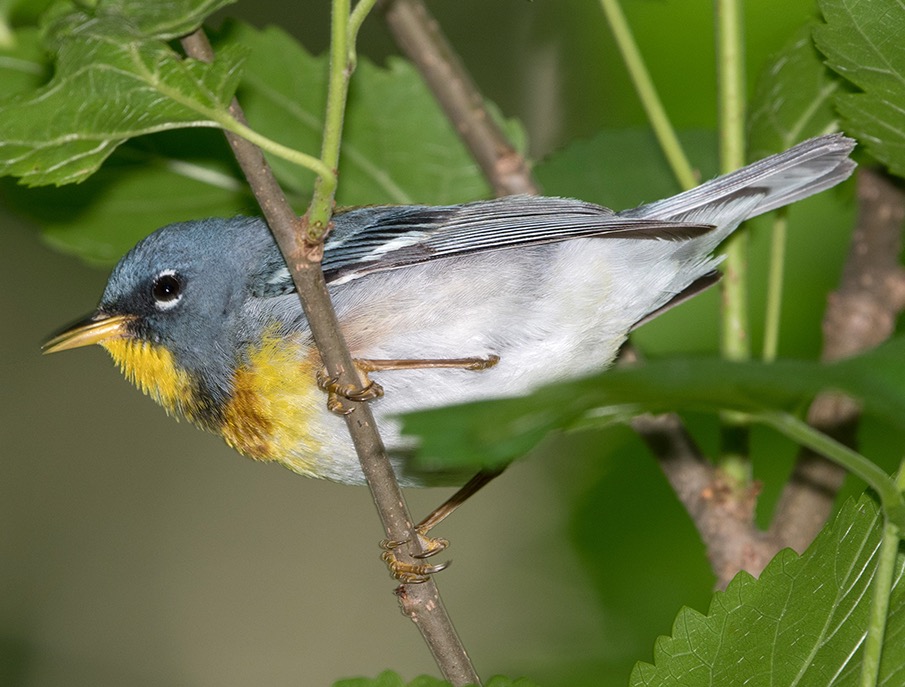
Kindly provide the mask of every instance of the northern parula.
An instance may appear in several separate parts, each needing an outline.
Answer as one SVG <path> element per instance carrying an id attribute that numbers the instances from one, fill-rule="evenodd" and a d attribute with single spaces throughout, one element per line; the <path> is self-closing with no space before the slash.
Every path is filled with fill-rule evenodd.
<path id="1" fill-rule="evenodd" d="M 720 260 L 711 253 L 742 221 L 834 186 L 851 175 L 853 141 L 838 134 L 815 138 L 674 197 L 621 212 L 573 199 L 518 196 L 442 207 L 412 206 L 365 207 L 338 213 L 325 245 L 323 268 L 340 324 L 352 353 L 365 370 L 389 370 L 379 377 L 385 393 L 372 407 L 403 485 L 423 485 L 427 477 L 410 470 L 403 458 L 412 441 L 401 436 L 392 416 L 413 410 L 525 393 L 545 383 L 582 376 L 609 366 L 632 328 L 711 281 Z M 315 378 L 321 364 L 286 266 L 266 224 L 260 218 L 205 219 L 165 226 L 138 243 L 114 268 L 95 314 L 45 343 L 46 353 L 97 343 L 106 348 L 127 378 L 170 412 L 222 436 L 230 446 L 253 459 L 278 462 L 300 474 L 356 485 L 364 480 L 343 420 L 328 410 Z"/>

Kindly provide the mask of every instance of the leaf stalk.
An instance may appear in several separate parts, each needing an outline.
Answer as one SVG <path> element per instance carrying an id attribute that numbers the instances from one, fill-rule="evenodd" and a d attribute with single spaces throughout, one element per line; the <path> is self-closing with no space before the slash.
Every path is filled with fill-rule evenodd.
<path id="1" fill-rule="evenodd" d="M 602 8 L 636 91 L 664 154 L 673 172 L 683 189 L 690 189 L 698 184 L 698 180 L 667 114 L 618 0 L 600 0 Z"/>
<path id="2" fill-rule="evenodd" d="M 745 163 L 744 137 L 745 110 L 743 59 L 742 12 L 740 0 L 715 0 L 717 85 L 718 99 L 720 167 L 723 174 L 743 167 Z M 721 282 L 722 292 L 721 349 L 723 356 L 730 360 L 746 360 L 751 358 L 748 313 L 747 267 L 748 253 L 748 238 L 746 232 L 737 232 L 724 243 L 725 262 L 723 266 L 724 276 Z M 723 447 L 720 461 L 723 468 L 743 483 L 751 481 L 747 431 L 740 417 L 732 413 L 723 413 Z"/>
<path id="3" fill-rule="evenodd" d="M 805 422 L 786 412 L 772 411 L 750 414 L 750 419 L 768 425 L 801 445 L 811 449 L 843 467 L 867 483 L 878 495 L 884 514 L 888 520 L 901 530 L 905 531 L 905 502 L 901 488 L 896 481 L 872 461 L 829 436 L 812 427 Z"/>
<path id="4" fill-rule="evenodd" d="M 779 333 L 782 309 L 782 303 L 788 224 L 788 214 L 785 208 L 774 213 L 771 239 L 765 322 L 765 328 L 762 357 L 765 362 L 774 362 L 778 353 Z"/>
<path id="5" fill-rule="evenodd" d="M 903 531 L 898 525 L 886 518 L 884 524 L 876 571 L 872 586 L 872 594 L 867 633 L 865 640 L 860 681 L 860 687 L 876 687 L 879 683 L 879 673 L 891 594 L 894 578 L 896 562 Z M 896 486 L 901 493 L 905 488 L 905 460 L 900 465 L 896 480 Z"/>

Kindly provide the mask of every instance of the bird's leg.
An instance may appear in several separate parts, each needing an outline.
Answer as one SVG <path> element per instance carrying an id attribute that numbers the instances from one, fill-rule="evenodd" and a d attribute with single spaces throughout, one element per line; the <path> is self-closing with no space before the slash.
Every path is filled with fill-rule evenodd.
<path id="1" fill-rule="evenodd" d="M 496 477 L 503 472 L 504 468 L 480 471 L 448 499 L 435 509 L 413 529 L 421 545 L 422 553 L 413 556 L 418 559 L 425 559 L 441 552 L 449 546 L 449 540 L 429 537 L 428 532 L 451 514 L 468 499 Z M 385 540 L 380 544 L 385 550 L 381 557 L 388 566 L 393 577 L 405 583 L 424 583 L 429 576 L 446 568 L 450 562 L 434 565 L 416 563 L 412 564 L 399 561 L 394 551 L 408 542 Z"/>
<path id="2" fill-rule="evenodd" d="M 383 396 L 383 388 L 368 376 L 370 372 L 436 368 L 452 368 L 478 371 L 490 368 L 499 363 L 499 356 L 491 355 L 486 357 L 476 357 L 441 359 L 355 359 L 354 363 L 359 379 L 359 384 L 339 384 L 337 380 L 329 376 L 324 368 L 317 372 L 317 382 L 319 387 L 328 393 L 327 407 L 333 412 L 346 415 L 349 411 L 343 406 L 342 398 L 358 402 L 369 401 Z"/>
<path id="3" fill-rule="evenodd" d="M 481 371 L 492 367 L 499 362 L 499 356 L 491 355 L 486 357 L 475 357 L 440 359 L 355 359 L 354 363 L 359 379 L 359 385 L 341 385 L 322 369 L 317 374 L 318 385 L 328 393 L 328 407 L 332 412 L 343 413 L 349 412 L 343 407 L 342 398 L 354 401 L 366 401 L 381 397 L 383 393 L 382 387 L 368 377 L 369 372 L 438 368 L 448 368 Z M 449 546 L 448 540 L 428 537 L 428 532 L 447 517 L 471 496 L 503 471 L 499 469 L 481 471 L 413 528 L 423 551 L 415 558 L 424 559 L 439 553 Z M 394 578 L 404 583 L 422 583 L 428 580 L 429 576 L 446 568 L 449 564 L 406 563 L 399 560 L 394 551 L 409 542 L 385 540 L 380 544 L 384 551 L 382 558 L 388 566 Z"/>
<path id="4" fill-rule="evenodd" d="M 364 373 L 378 371 L 437 368 L 453 368 L 477 371 L 488 369 L 496 365 L 500 359 L 498 355 L 490 355 L 486 357 L 472 357 L 441 359 L 356 359 L 356 363 L 360 371 Z"/>

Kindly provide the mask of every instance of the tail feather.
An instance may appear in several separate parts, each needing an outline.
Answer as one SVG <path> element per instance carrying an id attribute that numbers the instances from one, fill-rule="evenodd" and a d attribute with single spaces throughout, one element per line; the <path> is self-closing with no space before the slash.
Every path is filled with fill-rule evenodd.
<path id="1" fill-rule="evenodd" d="M 709 223 L 721 226 L 723 214 L 730 222 L 735 219 L 736 199 L 746 198 L 739 204 L 747 207 L 746 214 L 735 222 L 765 213 L 792 203 L 836 185 L 850 176 L 856 165 L 848 157 L 855 145 L 855 141 L 840 134 L 829 134 L 802 142 L 786 151 L 763 159 L 736 171 L 716 178 L 684 193 L 620 213 L 624 216 L 680 221 L 710 217 Z M 760 201 L 752 204 L 750 197 L 753 193 L 760 196 Z"/>

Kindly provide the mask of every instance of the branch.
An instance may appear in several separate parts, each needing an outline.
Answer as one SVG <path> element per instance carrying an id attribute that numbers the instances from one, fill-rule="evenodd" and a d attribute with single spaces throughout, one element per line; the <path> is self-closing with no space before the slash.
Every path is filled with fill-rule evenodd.
<path id="1" fill-rule="evenodd" d="M 759 487 L 750 484 L 741 488 L 719 468 L 704 458 L 699 448 L 688 433 L 678 415 L 670 413 L 656 416 L 646 415 L 635 417 L 630 424 L 652 452 L 680 501 L 688 512 L 706 548 L 711 567 L 717 578 L 717 587 L 723 589 L 740 569 L 759 573 L 775 553 L 763 535 L 753 525 Z"/>
<path id="2" fill-rule="evenodd" d="M 601 7 L 626 67 L 629 76 L 662 151 L 673 173 L 683 190 L 688 190 L 699 184 L 698 177 L 686 155 L 659 95 L 630 26 L 618 0 L 600 0 Z"/>
<path id="3" fill-rule="evenodd" d="M 484 100 L 458 56 L 421 0 L 382 0 L 381 5 L 385 12 L 385 19 L 398 44 L 415 65 L 491 185 L 496 196 L 516 194 L 538 194 L 538 188 L 522 155 L 514 148 L 484 104 Z"/>
<path id="4" fill-rule="evenodd" d="M 839 289 L 830 295 L 823 323 L 824 343 L 822 359 L 830 361 L 852 356 L 877 346 L 893 333 L 896 318 L 905 306 L 905 272 L 899 264 L 905 215 L 905 192 L 881 173 L 863 167 L 858 174 L 859 215 Z M 800 552 L 808 546 L 830 515 L 836 494 L 846 476 L 843 469 L 811 451 L 802 450 L 792 475 L 778 503 L 769 534 L 775 540 L 777 549 L 788 546 Z M 808 414 L 808 423 L 846 445 L 853 446 L 861 411 L 853 400 L 838 394 L 823 394 L 813 401 Z"/>
<path id="5" fill-rule="evenodd" d="M 790 547 L 800 552 L 808 546 L 831 514 L 836 494 L 847 472 L 810 449 L 802 449 L 793 473 L 782 494 L 769 531 L 763 533 L 754 526 L 757 486 L 737 490 L 720 469 L 704 459 L 675 416 L 639 417 L 632 425 L 651 449 L 702 537 L 720 588 L 724 587 L 740 568 L 757 575 L 781 548 Z M 840 286 L 830 297 L 824 320 L 824 360 L 837 360 L 873 348 L 892 334 L 897 316 L 905 307 L 905 271 L 899 265 L 905 209 L 905 193 L 880 173 L 863 167 L 858 176 L 859 217 Z M 853 445 L 860 415 L 858 405 L 843 395 L 827 393 L 816 398 L 808 414 L 808 424 L 846 445 Z"/>
<path id="6" fill-rule="evenodd" d="M 727 173 L 741 168 L 747 162 L 745 152 L 745 110 L 743 21 L 741 0 L 715 0 L 713 5 L 715 17 L 720 172 Z M 721 267 L 724 277 L 721 281 L 721 352 L 723 357 L 730 360 L 748 360 L 751 356 L 749 313 L 748 260 L 749 235 L 745 232 L 736 232 L 723 243 L 721 250 L 726 257 Z M 721 454 L 719 461 L 725 471 L 732 474 L 741 486 L 750 486 L 752 482 L 748 429 L 736 413 L 722 412 Z"/>
<path id="7" fill-rule="evenodd" d="M 359 382 L 351 356 L 342 336 L 336 316 L 330 301 L 319 260 L 320 250 L 303 239 L 303 222 L 290 207 L 260 149 L 246 140 L 227 132 L 226 136 L 272 231 L 291 272 L 314 339 L 328 373 L 342 383 L 355 384 Z M 349 403 L 350 412 L 345 416 L 347 425 L 383 524 L 388 540 L 411 542 L 418 554 L 420 546 L 412 521 L 376 427 L 372 412 L 366 403 Z M 398 592 L 408 605 L 418 609 L 416 614 L 409 614 L 420 630 L 445 678 L 455 685 L 478 683 L 478 678 L 444 608 L 435 583 L 431 580 L 422 584 L 401 586 Z M 198 60 L 212 61 L 214 52 L 201 29 L 181 40 L 186 54 Z M 233 116 L 243 124 L 247 121 L 235 98 L 229 107 Z M 411 552 L 400 549 L 398 553 L 402 562 L 416 562 Z"/>

